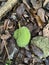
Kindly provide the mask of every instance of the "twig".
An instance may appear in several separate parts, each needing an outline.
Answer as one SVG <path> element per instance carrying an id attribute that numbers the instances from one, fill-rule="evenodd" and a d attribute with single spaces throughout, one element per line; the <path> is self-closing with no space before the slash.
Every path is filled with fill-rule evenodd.
<path id="1" fill-rule="evenodd" d="M 40 17 L 34 13 L 36 13 L 36 10 L 34 10 L 30 7 L 28 7 L 29 5 L 28 4 L 24 2 L 25 7 L 26 6 L 26 11 L 27 9 L 28 13 L 29 11 L 33 18 L 34 17 L 35 18 L 38 25 L 41 29 L 43 28 L 44 24 Z M 26 4 L 27 4 L 28 5 L 26 5 Z"/>
<path id="2" fill-rule="evenodd" d="M 7 44 L 5 40 L 3 40 L 4 44 L 8 57 L 9 57 L 9 54 L 8 50 L 6 46 L 6 44 Z M 11 60 L 9 58 L 7 59 Z"/>
<path id="3" fill-rule="evenodd" d="M 8 13 L 13 7 L 17 2 L 17 0 L 8 0 L 3 7 L 0 8 L 0 20 L 4 15 L 5 17 L 6 13 Z"/>

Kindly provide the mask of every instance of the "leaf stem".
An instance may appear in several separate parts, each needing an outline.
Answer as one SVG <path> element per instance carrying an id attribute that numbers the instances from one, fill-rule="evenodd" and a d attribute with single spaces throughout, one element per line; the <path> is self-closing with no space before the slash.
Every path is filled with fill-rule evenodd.
<path id="1" fill-rule="evenodd" d="M 21 27 L 20 22 L 18 22 L 19 29 Z"/>

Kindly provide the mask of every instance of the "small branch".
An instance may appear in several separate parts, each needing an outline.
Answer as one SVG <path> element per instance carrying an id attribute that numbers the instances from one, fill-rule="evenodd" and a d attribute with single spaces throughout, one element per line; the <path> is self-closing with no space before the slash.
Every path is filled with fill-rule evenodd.
<path id="1" fill-rule="evenodd" d="M 34 10 L 30 7 L 27 6 L 30 6 L 26 3 L 25 2 L 24 0 L 24 5 L 26 6 L 26 10 L 31 14 L 29 15 L 33 15 L 31 16 L 35 18 L 38 25 L 41 29 L 43 28 L 44 24 L 40 17 L 34 13 L 36 13 L 36 10 Z"/>
<path id="2" fill-rule="evenodd" d="M 8 0 L 3 7 L 0 8 L 0 20 L 4 15 L 5 17 L 6 13 L 8 13 L 13 7 L 17 2 L 17 0 Z"/>

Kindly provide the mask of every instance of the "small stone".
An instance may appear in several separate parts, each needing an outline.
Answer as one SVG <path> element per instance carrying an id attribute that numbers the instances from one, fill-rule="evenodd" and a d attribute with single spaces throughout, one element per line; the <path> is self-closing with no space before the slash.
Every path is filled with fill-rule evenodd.
<path id="1" fill-rule="evenodd" d="M 43 36 L 48 37 L 49 39 L 49 22 L 43 29 Z"/>
<path id="2" fill-rule="evenodd" d="M 11 15 L 11 18 L 14 20 L 16 20 L 16 17 L 14 13 Z"/>
<path id="3" fill-rule="evenodd" d="M 4 6 L 5 2 L 2 2 L 1 6 Z"/>
<path id="4" fill-rule="evenodd" d="M 17 52 L 17 48 L 14 48 L 12 53 L 10 54 L 8 58 L 11 59 L 13 59 L 14 54 Z"/>
<path id="5" fill-rule="evenodd" d="M 32 56 L 31 52 L 30 52 L 26 50 L 25 53 L 28 58 L 31 58 Z"/>
<path id="6" fill-rule="evenodd" d="M 44 64 L 37 62 L 36 61 L 35 65 L 44 65 Z"/>
<path id="7" fill-rule="evenodd" d="M 42 7 L 42 0 L 31 0 L 31 2 L 32 4 L 35 9 L 40 9 L 38 8 Z"/>
<path id="8" fill-rule="evenodd" d="M 25 8 L 24 4 L 22 4 L 17 8 L 16 12 L 18 16 L 22 16 L 22 15 L 24 12 Z"/>
<path id="9" fill-rule="evenodd" d="M 15 41 L 12 37 L 11 39 L 6 41 L 9 43 L 8 46 L 9 58 L 12 59 L 13 59 L 14 54 L 16 53 L 17 54 L 19 50 L 15 45 Z"/>
<path id="10" fill-rule="evenodd" d="M 24 63 L 28 64 L 29 58 L 24 58 Z"/>
<path id="11" fill-rule="evenodd" d="M 46 12 L 46 16 L 49 17 L 49 12 Z"/>
<path id="12" fill-rule="evenodd" d="M 32 32 L 33 28 L 33 24 L 32 23 L 28 23 L 30 24 L 27 24 L 28 29 L 29 27 L 30 32 Z"/>
<path id="13" fill-rule="evenodd" d="M 45 60 L 45 64 L 48 65 L 49 65 L 49 55 Z"/>
<path id="14" fill-rule="evenodd" d="M 45 20 L 45 12 L 43 8 L 39 8 L 37 12 L 37 14 L 41 19 L 43 22 L 47 22 Z"/>
<path id="15" fill-rule="evenodd" d="M 23 58 L 23 54 L 22 53 L 18 53 L 18 58 L 22 59 Z"/>
<path id="16" fill-rule="evenodd" d="M 31 51 L 31 52 L 35 54 L 37 56 L 41 58 L 42 58 L 43 54 L 43 51 L 36 46 L 37 45 L 32 44 L 30 45 Z"/>
<path id="17" fill-rule="evenodd" d="M 46 9 L 47 11 L 49 11 L 49 2 L 46 3 L 46 5 L 44 6 L 44 9 Z M 49 1 L 49 0 L 48 0 Z"/>
<path id="18" fill-rule="evenodd" d="M 43 32 L 41 31 L 39 31 L 39 35 L 43 35 Z"/>
<path id="19" fill-rule="evenodd" d="M 24 48 L 29 51 L 29 47 L 27 46 Z"/>

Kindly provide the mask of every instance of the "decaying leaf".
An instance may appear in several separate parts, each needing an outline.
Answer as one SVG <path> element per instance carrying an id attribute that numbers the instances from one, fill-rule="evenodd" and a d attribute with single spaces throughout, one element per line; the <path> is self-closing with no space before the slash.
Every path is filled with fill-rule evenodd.
<path id="1" fill-rule="evenodd" d="M 34 37 L 31 42 L 33 44 L 34 44 L 42 50 L 44 54 L 43 56 L 44 58 L 48 56 L 49 56 L 49 38 L 44 37 L 40 36 L 36 36 L 38 37 Z"/>

